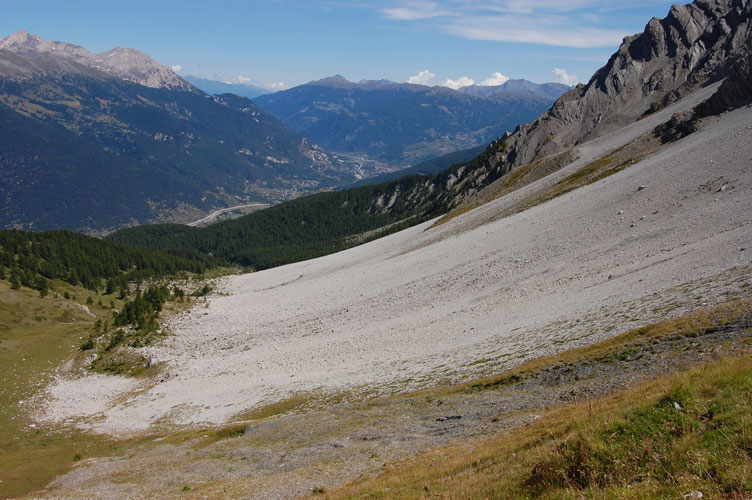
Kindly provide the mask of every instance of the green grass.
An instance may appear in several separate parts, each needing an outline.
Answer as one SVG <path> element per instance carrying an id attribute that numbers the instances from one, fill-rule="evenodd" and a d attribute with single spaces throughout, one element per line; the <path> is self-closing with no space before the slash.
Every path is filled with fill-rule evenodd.
<path id="1" fill-rule="evenodd" d="M 0 498 L 14 497 L 41 487 L 57 475 L 69 469 L 75 460 L 98 454 L 110 453 L 114 444 L 108 440 L 75 431 L 52 430 L 40 425 L 32 428 L 29 413 L 33 407 L 33 397 L 39 395 L 54 374 L 54 370 L 75 356 L 82 341 L 92 329 L 95 321 L 110 316 L 110 311 L 96 305 L 100 297 L 87 290 L 58 282 L 53 283 L 58 296 L 52 293 L 41 299 L 38 292 L 24 287 L 16 291 L 10 290 L 7 281 L 0 281 L 0 378 L 3 382 L 0 386 L 0 489 Z M 94 316 L 85 313 L 80 307 L 90 296 L 94 304 L 87 306 Z M 76 296 L 76 301 L 62 298 L 64 291 Z M 109 304 L 112 296 L 105 296 L 103 302 Z"/>
<path id="2" fill-rule="evenodd" d="M 540 498 L 545 499 L 588 498 L 621 499 L 681 498 L 690 491 L 701 491 L 705 498 L 752 498 L 752 358 L 743 357 L 701 366 L 687 373 L 649 383 L 629 392 L 590 402 L 568 406 L 550 411 L 530 426 L 474 443 L 433 450 L 400 465 L 386 464 L 382 475 L 326 493 L 329 499 L 370 498 L 411 499 L 415 498 L 510 499 Z"/>

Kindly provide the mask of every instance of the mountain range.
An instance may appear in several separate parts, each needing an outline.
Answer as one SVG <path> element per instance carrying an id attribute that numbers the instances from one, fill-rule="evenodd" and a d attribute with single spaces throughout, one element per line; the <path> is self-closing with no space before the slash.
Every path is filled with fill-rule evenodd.
<path id="1" fill-rule="evenodd" d="M 78 45 L 45 40 L 20 30 L 0 40 L 0 131 L 3 145 L 0 166 L 4 181 L 0 187 L 0 225 L 25 229 L 67 228 L 92 233 L 103 233 L 125 226 L 166 221 L 187 222 L 213 209 L 259 201 L 276 203 L 304 193 L 348 184 L 355 180 L 407 166 L 447 153 L 483 144 L 507 130 L 538 116 L 565 87 L 549 84 L 540 86 L 522 81 L 511 81 L 500 87 L 467 88 L 460 92 L 445 88 L 376 81 L 352 83 L 338 76 L 255 99 L 270 111 L 237 94 L 255 95 L 260 89 L 181 76 L 137 49 L 117 48 L 97 55 Z"/>
<path id="2" fill-rule="evenodd" d="M 508 81 L 504 85 L 491 87 L 467 87 L 456 90 L 445 87 L 398 83 L 382 80 L 351 82 L 338 75 L 258 97 L 253 100 L 266 111 L 282 120 L 286 125 L 320 145 L 326 150 L 357 163 L 372 161 L 388 164 L 392 170 L 409 166 L 443 154 L 484 144 L 523 123 L 533 120 L 549 107 L 553 101 L 569 88 L 560 84 L 537 85 L 523 80 Z"/>
<path id="3" fill-rule="evenodd" d="M 439 173 L 413 175 L 374 186 L 360 187 L 298 200 L 208 228 L 134 228 L 112 234 L 113 241 L 166 250 L 199 250 L 246 266 L 269 267 L 342 249 L 449 212 L 449 218 L 544 178 L 569 165 L 583 163 L 576 146 L 647 118 L 689 93 L 725 79 L 710 99 L 627 143 L 616 144 L 614 150 L 582 166 L 582 171 L 543 189 L 528 203 L 537 204 L 616 172 L 657 150 L 662 142 L 670 142 L 692 131 L 696 119 L 741 105 L 752 96 L 750 72 L 750 5 L 731 0 L 718 0 L 673 7 L 665 19 L 652 19 L 643 33 L 625 39 L 619 49 L 588 83 L 569 90 L 536 120 L 498 138 L 471 160 L 457 162 Z M 376 88 L 395 84 L 378 82 L 353 84 L 339 77 L 320 85 L 312 85 L 314 91 L 325 93 L 330 88 L 348 90 L 370 85 Z M 285 238 L 265 238 L 254 228 L 272 226 Z M 281 250 L 282 242 L 294 242 L 294 253 Z M 407 92 L 421 90 L 405 85 Z"/>
<path id="4" fill-rule="evenodd" d="M 148 56 L 134 49 L 117 48 L 103 54 L 93 54 L 84 48 L 61 42 L 50 42 L 22 31 L 0 40 L 0 171 L 3 181 L 0 187 L 0 225 L 30 229 L 69 228 L 92 233 L 128 225 L 166 220 L 186 220 L 212 209 L 250 200 L 281 201 L 302 192 L 339 185 L 355 178 L 342 163 L 334 160 L 318 146 L 288 128 L 247 99 L 233 95 L 209 96 Z"/>

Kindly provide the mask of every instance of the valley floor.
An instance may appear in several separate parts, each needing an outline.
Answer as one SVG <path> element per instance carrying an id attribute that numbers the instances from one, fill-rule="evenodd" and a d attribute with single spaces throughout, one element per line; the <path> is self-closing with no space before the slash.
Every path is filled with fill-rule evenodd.
<path id="1" fill-rule="evenodd" d="M 219 462 L 204 454 L 185 471 L 210 483 L 242 474 L 246 483 L 274 484 L 274 475 L 258 474 L 242 464 L 274 464 L 275 471 L 293 472 L 282 490 L 247 489 L 270 498 L 309 491 L 312 484 L 329 484 L 359 475 L 386 459 L 407 455 L 439 441 L 412 436 L 441 436 L 447 426 L 457 426 L 459 438 L 483 430 L 468 417 L 461 401 L 426 412 L 422 424 L 396 412 L 384 424 L 402 429 L 403 439 L 378 426 L 377 412 L 365 415 L 353 434 L 337 418 L 337 409 L 372 398 L 495 374 L 535 358 L 594 343 L 640 326 L 751 293 L 752 259 L 752 108 L 744 108 L 708 121 L 701 130 L 618 173 L 520 213 L 501 218 L 508 205 L 535 188 L 534 184 L 427 231 L 430 222 L 335 255 L 252 274 L 224 278 L 221 293 L 169 323 L 174 336 L 141 352 L 165 367 L 163 377 L 152 381 L 59 375 L 38 415 L 40 423 L 72 425 L 82 429 L 121 437 L 142 433 L 161 434 L 255 419 L 262 408 L 297 409 L 302 415 L 276 419 L 243 436 L 233 449 L 206 448 L 220 455 Z M 143 495 L 133 477 L 163 477 L 150 467 L 176 450 L 187 455 L 190 451 L 171 443 L 144 449 L 145 456 L 85 462 L 52 485 L 51 495 L 99 496 L 97 486 L 115 471 L 121 471 L 119 488 L 112 482 L 103 495 Z M 635 129 L 579 147 L 580 164 L 597 158 L 642 132 Z M 517 394 L 504 419 L 508 425 L 525 421 L 525 400 Z M 350 450 L 362 459 L 334 454 L 332 461 L 299 458 L 348 447 L 357 439 L 360 444 Z M 480 398 L 473 407 L 479 422 L 500 411 L 498 398 L 486 404 Z M 363 445 L 386 438 L 402 444 L 393 448 Z M 176 473 L 168 490 L 172 492 L 188 476 Z M 552 183 L 578 166 L 574 164 L 544 181 Z M 540 394 L 541 401 L 567 399 L 563 394 Z M 308 444 L 286 461 L 297 441 Z M 305 439 L 305 433 L 323 436 L 315 445 Z M 324 417 L 312 417 L 323 407 L 335 408 Z M 309 418 L 323 426 L 314 431 L 306 427 Z M 275 448 L 274 433 L 288 436 Z M 362 422 L 376 420 L 372 433 Z"/>

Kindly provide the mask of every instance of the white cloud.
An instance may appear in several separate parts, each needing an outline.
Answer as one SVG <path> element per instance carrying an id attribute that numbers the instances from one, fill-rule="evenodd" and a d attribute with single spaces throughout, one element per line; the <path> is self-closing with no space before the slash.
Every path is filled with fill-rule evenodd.
<path id="1" fill-rule="evenodd" d="M 235 83 L 254 85 L 255 83 L 253 79 L 249 77 L 247 77 L 243 75 L 237 75 L 235 78 Z"/>
<path id="2" fill-rule="evenodd" d="M 456 90 L 462 87 L 469 86 L 474 84 L 474 80 L 466 76 L 462 76 L 456 80 L 447 79 L 443 81 L 440 85 L 446 87 Z"/>
<path id="3" fill-rule="evenodd" d="M 231 81 L 227 81 L 225 83 L 250 85 L 276 91 L 286 89 L 290 87 L 283 82 L 261 83 L 250 77 L 244 75 L 238 74 Z"/>
<path id="4" fill-rule="evenodd" d="M 427 19 L 441 16 L 447 14 L 447 12 L 439 8 L 435 2 L 427 1 L 412 1 L 396 7 L 386 8 L 382 9 L 382 13 L 389 19 L 402 20 L 412 20 Z"/>
<path id="5" fill-rule="evenodd" d="M 580 82 L 579 81 L 576 75 L 568 73 L 565 69 L 559 68 L 554 68 L 552 72 L 555 76 L 555 81 L 566 85 L 573 86 Z"/>
<path id="6" fill-rule="evenodd" d="M 494 72 L 490 77 L 478 83 L 478 85 L 483 86 L 497 86 L 502 85 L 508 81 L 509 77 L 506 76 L 499 72 Z"/>
<path id="7" fill-rule="evenodd" d="M 422 0 L 407 1 L 390 0 L 386 7 L 372 3 L 388 19 L 405 22 L 422 21 L 432 23 L 436 28 L 454 35 L 468 39 L 526 43 L 579 48 L 605 47 L 617 44 L 628 34 L 625 30 L 603 28 L 596 13 L 605 10 L 625 10 L 637 7 L 617 0 Z M 592 12 L 583 12 L 586 8 Z"/>
<path id="8" fill-rule="evenodd" d="M 600 47 L 618 44 L 624 37 L 625 33 L 595 27 L 577 26 L 571 18 L 564 16 L 555 16 L 543 17 L 512 15 L 468 17 L 453 20 L 446 28 L 450 33 L 467 39 L 526 43 L 555 46 L 562 46 L 578 48 Z"/>
<path id="9" fill-rule="evenodd" d="M 283 82 L 274 82 L 262 85 L 263 87 L 268 89 L 277 91 L 278 90 L 283 90 L 289 88 L 289 86 Z"/>
<path id="10" fill-rule="evenodd" d="M 416 75 L 412 76 L 408 79 L 408 83 L 413 84 L 428 85 L 430 82 L 436 75 L 428 70 L 423 70 Z"/>
<path id="11" fill-rule="evenodd" d="M 174 72 L 178 72 L 182 70 L 182 66 L 180 65 L 174 65 L 170 67 Z"/>

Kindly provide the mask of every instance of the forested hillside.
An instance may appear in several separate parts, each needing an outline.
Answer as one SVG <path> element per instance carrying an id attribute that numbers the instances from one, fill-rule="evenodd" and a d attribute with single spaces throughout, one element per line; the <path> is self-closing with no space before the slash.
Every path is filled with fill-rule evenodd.
<path id="1" fill-rule="evenodd" d="M 27 232 L 16 230 L 1 230 L 0 235 L 0 279 L 9 279 L 12 289 L 22 285 L 46 292 L 49 280 L 57 279 L 95 291 L 103 287 L 110 289 L 125 287 L 126 281 L 173 275 L 180 272 L 201 273 L 218 266 L 219 260 L 194 252 L 170 253 L 130 247 L 67 231 Z"/>
<path id="2" fill-rule="evenodd" d="M 489 152 L 497 146 L 496 141 L 469 162 L 456 164 L 438 174 L 426 175 L 412 175 L 382 184 L 352 188 L 341 191 L 318 193 L 279 204 L 234 220 L 224 221 L 202 229 L 172 224 L 145 226 L 124 229 L 107 236 L 108 240 L 147 248 L 175 251 L 196 251 L 222 259 L 234 264 L 262 269 L 332 253 L 405 228 L 444 214 L 467 197 L 505 174 L 507 170 L 500 164 L 491 169 Z"/>

